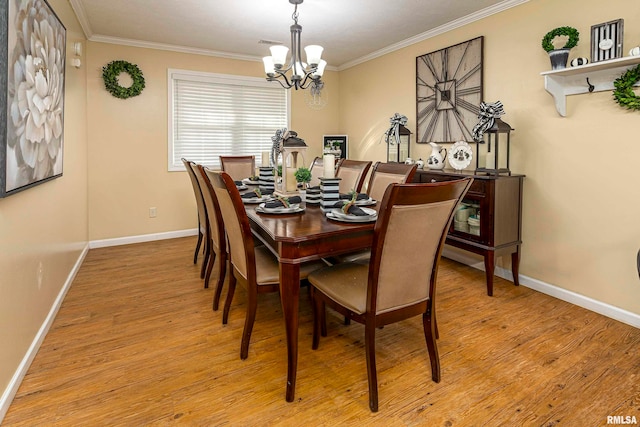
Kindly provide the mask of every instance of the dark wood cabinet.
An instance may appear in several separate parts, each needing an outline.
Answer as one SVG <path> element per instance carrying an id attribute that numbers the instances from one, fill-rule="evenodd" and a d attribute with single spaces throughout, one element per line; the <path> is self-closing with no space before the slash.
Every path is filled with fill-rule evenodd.
<path id="1" fill-rule="evenodd" d="M 474 209 L 479 215 L 479 233 L 464 231 L 454 225 L 453 221 L 447 237 L 446 244 L 484 256 L 488 295 L 493 295 L 493 280 L 496 256 L 510 253 L 514 284 L 518 285 L 518 271 L 520 259 L 522 204 L 522 195 L 524 175 L 489 175 L 481 174 L 477 175 L 469 171 L 456 171 L 418 170 L 414 177 L 414 182 L 437 182 L 472 177 L 474 181 L 463 201 Z"/>

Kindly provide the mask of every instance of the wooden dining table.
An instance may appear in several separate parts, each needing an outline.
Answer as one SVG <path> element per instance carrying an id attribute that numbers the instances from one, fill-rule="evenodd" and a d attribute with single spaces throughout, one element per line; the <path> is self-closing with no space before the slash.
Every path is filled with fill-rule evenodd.
<path id="1" fill-rule="evenodd" d="M 280 268 L 280 295 L 286 331 L 288 366 L 287 370 L 286 401 L 290 402 L 294 401 L 297 369 L 300 278 L 300 264 L 305 262 L 369 248 L 372 243 L 375 222 L 361 223 L 346 223 L 328 219 L 319 206 L 307 204 L 304 212 L 293 214 L 265 214 L 256 212 L 255 205 L 245 205 L 254 236 L 266 245 L 278 259 Z"/>

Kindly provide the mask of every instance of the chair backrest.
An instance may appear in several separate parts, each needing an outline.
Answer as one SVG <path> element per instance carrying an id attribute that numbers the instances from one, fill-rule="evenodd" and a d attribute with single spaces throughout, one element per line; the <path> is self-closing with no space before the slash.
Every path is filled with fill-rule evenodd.
<path id="1" fill-rule="evenodd" d="M 352 190 L 361 191 L 367 173 L 372 163 L 371 161 L 362 161 L 345 159 L 340 162 L 335 176 L 341 178 L 339 190 L 342 193 L 347 193 Z"/>
<path id="2" fill-rule="evenodd" d="M 320 184 L 319 178 L 323 176 L 324 172 L 323 159 L 322 157 L 315 157 L 311 165 L 310 164 L 310 169 L 312 177 L 309 185 L 313 187 Z"/>
<path id="3" fill-rule="evenodd" d="M 195 174 L 201 189 L 205 205 L 208 218 L 211 241 L 214 247 L 214 249 L 218 254 L 221 249 L 226 251 L 224 225 L 216 196 L 209 179 L 204 170 L 204 166 L 192 163 L 192 168 Z"/>
<path id="4" fill-rule="evenodd" d="M 206 235 L 207 226 L 208 222 L 207 214 L 202 192 L 197 178 L 192 167 L 195 163 L 186 159 L 182 158 L 183 163 L 191 181 L 196 201 L 198 217 L 200 232 L 204 235 Z"/>
<path id="5" fill-rule="evenodd" d="M 231 176 L 225 172 L 218 172 L 205 168 L 205 172 L 209 179 L 216 195 L 227 235 L 229 246 L 230 261 L 234 268 L 239 273 L 250 283 L 256 283 L 256 273 L 254 243 L 248 218 L 239 192 Z"/>
<path id="6" fill-rule="evenodd" d="M 378 314 L 420 303 L 429 299 L 433 299 L 437 269 L 441 253 L 456 206 L 467 191 L 473 180 L 468 178 L 460 180 L 434 183 L 416 184 L 393 184 L 388 187 L 382 200 L 374 230 L 370 265 L 367 301 L 367 312 Z"/>
<path id="7" fill-rule="evenodd" d="M 395 183 L 402 184 L 413 181 L 412 180 L 417 168 L 417 164 L 410 165 L 402 163 L 388 163 L 376 162 L 373 167 L 367 188 L 367 194 L 375 200 L 381 201 L 388 186 Z"/>
<path id="8" fill-rule="evenodd" d="M 221 169 L 232 177 L 232 179 L 238 181 L 255 175 L 255 156 L 220 156 Z"/>

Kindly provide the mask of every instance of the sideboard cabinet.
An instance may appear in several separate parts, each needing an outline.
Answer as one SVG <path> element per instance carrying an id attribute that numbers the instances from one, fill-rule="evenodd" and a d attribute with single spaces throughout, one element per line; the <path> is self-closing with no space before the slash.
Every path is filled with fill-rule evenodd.
<path id="1" fill-rule="evenodd" d="M 418 170 L 414 177 L 414 182 L 430 183 L 472 177 L 474 181 L 462 202 L 471 208 L 479 216 L 479 229 L 465 230 L 460 227 L 454 226 L 454 220 L 447 235 L 446 244 L 483 256 L 486 274 L 487 292 L 489 296 L 493 295 L 493 281 L 496 255 L 510 254 L 514 284 L 519 286 L 518 273 L 520 258 L 522 211 L 522 196 L 524 175 L 497 175 L 475 174 L 471 171 L 425 170 Z"/>

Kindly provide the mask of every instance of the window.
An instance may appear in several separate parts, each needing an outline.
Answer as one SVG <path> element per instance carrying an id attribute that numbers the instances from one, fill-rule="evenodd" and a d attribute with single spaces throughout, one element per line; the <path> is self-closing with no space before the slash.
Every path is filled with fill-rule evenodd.
<path id="1" fill-rule="evenodd" d="M 255 155 L 259 165 L 261 151 L 271 151 L 272 143 L 271 138 L 279 128 L 289 127 L 290 92 L 262 78 L 257 78 L 169 69 L 168 75 L 169 109 L 168 167 L 170 171 L 184 170 L 181 157 L 216 169 L 220 168 L 219 155 Z"/>

